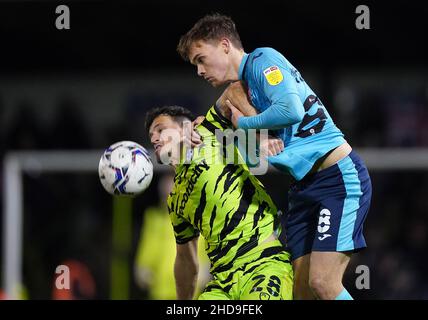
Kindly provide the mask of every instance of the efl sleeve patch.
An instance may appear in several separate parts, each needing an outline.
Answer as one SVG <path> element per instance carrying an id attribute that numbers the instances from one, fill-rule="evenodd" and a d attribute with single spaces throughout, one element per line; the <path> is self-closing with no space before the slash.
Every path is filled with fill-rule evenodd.
<path id="1" fill-rule="evenodd" d="M 282 82 L 283 78 L 283 76 L 280 70 L 277 66 L 273 66 L 264 70 L 263 73 L 265 77 L 270 85 L 275 86 Z"/>

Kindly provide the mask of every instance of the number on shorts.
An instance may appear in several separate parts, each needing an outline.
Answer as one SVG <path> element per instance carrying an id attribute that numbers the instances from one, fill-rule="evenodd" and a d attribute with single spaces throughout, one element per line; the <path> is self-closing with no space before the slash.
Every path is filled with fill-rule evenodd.
<path id="1" fill-rule="evenodd" d="M 279 296 L 280 290 L 280 285 L 281 281 L 280 280 L 277 276 L 274 275 L 269 278 L 269 282 L 267 288 L 268 293 L 275 297 L 278 296 Z"/>
<path id="2" fill-rule="evenodd" d="M 273 297 L 279 296 L 280 292 L 280 286 L 281 282 L 279 278 L 277 276 L 273 275 L 269 278 L 269 281 L 267 285 L 267 290 L 270 295 L 275 296 Z M 254 285 L 250 292 L 259 292 L 263 291 L 263 287 L 259 285 L 266 279 L 266 275 L 258 275 L 254 277 L 253 276 L 252 280 L 257 280 Z"/>

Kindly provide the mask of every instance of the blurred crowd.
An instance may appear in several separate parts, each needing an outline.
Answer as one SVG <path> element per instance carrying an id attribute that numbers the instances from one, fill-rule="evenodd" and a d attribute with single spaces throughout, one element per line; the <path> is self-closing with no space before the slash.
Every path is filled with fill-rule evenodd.
<path id="1" fill-rule="evenodd" d="M 77 173 L 51 174 L 24 174 L 24 297 L 32 299 L 89 299 L 110 298 L 112 241 L 112 199 L 102 189 L 94 169 L 94 174 Z M 427 263 L 428 233 L 428 166 L 427 170 L 397 171 L 371 171 L 374 194 L 365 232 L 369 249 L 357 254 L 348 269 L 345 281 L 352 295 L 361 299 L 428 299 L 428 277 L 424 271 Z M 148 146 L 148 140 L 143 127 L 144 116 L 149 107 L 170 103 L 183 105 L 202 115 L 209 105 L 199 106 L 192 95 L 177 97 L 145 96 L 132 91 L 123 104 L 123 117 L 112 126 L 92 128 L 77 96 L 63 96 L 58 98 L 55 114 L 48 125 L 40 121 L 40 106 L 29 97 L 24 96 L 13 108 L 13 114 L 6 123 L 2 117 L 5 110 L 2 98 L 6 93 L 0 91 L 0 118 L 3 123 L 0 138 L 0 163 L 6 153 L 12 150 L 52 150 L 103 149 L 111 143 L 122 140 L 134 140 Z M 418 87 L 413 90 L 369 90 L 357 88 L 339 87 L 329 100 L 327 96 L 323 101 L 353 147 L 428 147 L 428 87 Z M 169 280 L 170 286 L 158 279 L 172 279 L 172 266 L 175 247 L 165 208 L 165 176 L 157 173 L 149 190 L 133 201 L 131 247 L 123 258 L 128 264 L 130 279 L 129 299 L 166 299 L 174 297 L 174 283 Z M 54 287 L 56 266 L 66 263 L 73 265 L 73 293 L 64 297 Z M 286 191 L 277 185 L 276 172 L 261 177 L 279 207 L 285 212 Z M 354 287 L 358 275 L 355 271 L 358 265 L 368 265 L 370 272 L 370 289 L 359 290 Z M 169 241 L 156 240 L 161 232 L 169 232 Z M 204 266 L 201 287 L 208 276 Z M 8 186 L 0 185 L 1 191 Z M 96 129 L 97 135 L 90 134 Z"/>

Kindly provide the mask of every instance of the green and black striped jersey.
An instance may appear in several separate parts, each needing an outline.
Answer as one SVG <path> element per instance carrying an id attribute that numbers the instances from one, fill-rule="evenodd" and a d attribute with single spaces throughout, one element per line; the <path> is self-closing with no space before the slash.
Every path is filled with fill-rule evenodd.
<path id="1" fill-rule="evenodd" d="M 220 272 L 228 270 L 234 266 L 234 261 L 241 257 L 260 244 L 273 233 L 277 220 L 277 208 L 261 183 L 249 170 L 244 161 L 227 164 L 221 161 L 224 156 L 223 146 L 215 135 L 215 130 L 225 130 L 232 127 L 230 122 L 220 114 L 215 106 L 208 111 L 205 120 L 196 128 L 203 139 L 203 145 L 194 149 L 190 163 L 179 165 L 176 169 L 173 189 L 168 199 L 168 206 L 177 244 L 183 244 L 201 234 L 205 239 L 206 251 L 211 263 L 211 272 Z M 235 156 L 240 157 L 238 149 L 234 147 Z"/>

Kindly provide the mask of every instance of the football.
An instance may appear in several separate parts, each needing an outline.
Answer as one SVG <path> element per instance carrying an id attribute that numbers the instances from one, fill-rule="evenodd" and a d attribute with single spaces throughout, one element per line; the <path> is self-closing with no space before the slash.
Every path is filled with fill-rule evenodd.
<path id="1" fill-rule="evenodd" d="M 100 160 L 98 170 L 100 181 L 106 191 L 113 195 L 121 195 L 134 196 L 140 194 L 148 188 L 152 180 L 153 174 L 153 165 L 148 152 L 143 146 L 131 141 L 122 141 L 114 144 L 105 150 Z"/>

